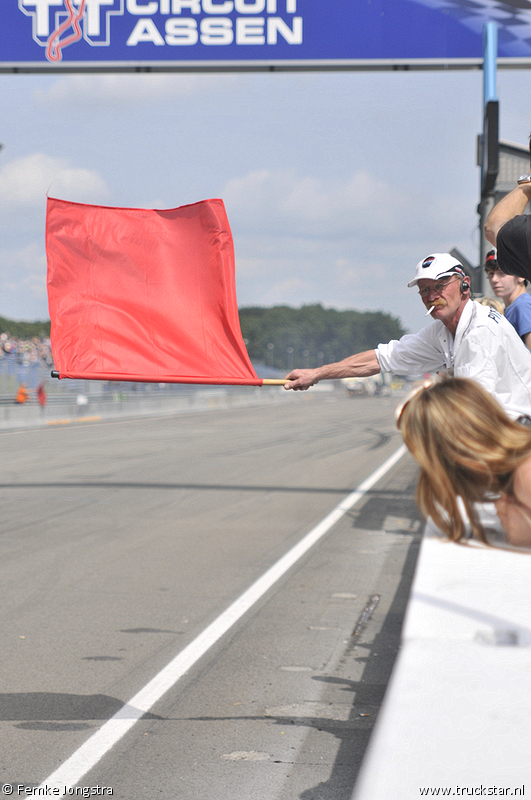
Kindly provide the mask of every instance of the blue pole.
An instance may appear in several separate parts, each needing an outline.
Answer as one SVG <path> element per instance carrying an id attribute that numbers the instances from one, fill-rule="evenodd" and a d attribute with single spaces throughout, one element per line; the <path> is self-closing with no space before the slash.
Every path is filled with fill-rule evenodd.
<path id="1" fill-rule="evenodd" d="M 483 122 L 482 145 L 482 174 L 481 178 L 482 194 L 484 190 L 490 191 L 494 187 L 487 184 L 494 184 L 498 169 L 498 103 L 496 83 L 497 53 L 497 37 L 498 30 L 496 22 L 489 22 L 484 25 L 483 34 Z"/>
<path id="2" fill-rule="evenodd" d="M 499 106 L 497 94 L 496 79 L 498 40 L 498 31 L 496 22 L 489 22 L 484 25 L 483 36 L 483 124 L 482 147 L 481 182 L 480 221 L 480 265 L 484 265 L 486 253 L 491 246 L 483 234 L 483 230 L 486 219 L 495 202 L 494 190 L 498 172 L 498 138 Z M 479 281 L 477 287 L 480 292 L 484 292 L 484 275 L 481 268 L 478 272 Z"/>
<path id="3" fill-rule="evenodd" d="M 497 23 L 493 22 L 489 22 L 484 25 L 483 46 L 483 94 L 484 108 L 488 102 L 497 100 L 496 76 L 497 58 L 497 48 L 498 30 Z"/>

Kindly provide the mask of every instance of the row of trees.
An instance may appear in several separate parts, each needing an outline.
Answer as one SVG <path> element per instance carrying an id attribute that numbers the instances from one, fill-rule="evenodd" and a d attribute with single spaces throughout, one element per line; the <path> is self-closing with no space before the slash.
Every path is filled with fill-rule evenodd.
<path id="1" fill-rule="evenodd" d="M 0 316 L 0 333 L 8 332 L 13 337 L 20 339 L 29 340 L 35 337 L 42 339 L 50 336 L 50 321 L 38 321 L 34 322 L 10 320 Z"/>
<path id="2" fill-rule="evenodd" d="M 352 310 L 325 309 L 321 304 L 314 304 L 295 308 L 287 306 L 263 307 L 244 307 L 239 309 L 241 329 L 251 359 L 282 371 L 296 367 L 314 367 L 340 360 L 354 353 L 374 348 L 380 343 L 399 338 L 406 332 L 398 319 L 389 314 L 381 312 L 363 312 Z"/>

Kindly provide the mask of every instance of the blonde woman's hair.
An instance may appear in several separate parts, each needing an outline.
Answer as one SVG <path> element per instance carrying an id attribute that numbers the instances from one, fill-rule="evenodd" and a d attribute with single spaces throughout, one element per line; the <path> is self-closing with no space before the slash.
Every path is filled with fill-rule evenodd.
<path id="1" fill-rule="evenodd" d="M 465 536 L 466 528 L 459 506 L 459 496 L 464 504 L 473 535 L 486 544 L 486 536 L 474 504 L 491 500 L 501 492 L 512 493 L 512 480 L 515 469 L 531 455 L 531 429 L 511 420 L 496 400 L 473 380 L 464 378 L 444 378 L 424 387 L 405 402 L 398 415 L 397 425 L 409 450 L 418 462 L 421 469 L 417 490 L 417 503 L 424 518 L 431 517 L 436 525 L 450 540 L 459 541 Z"/>

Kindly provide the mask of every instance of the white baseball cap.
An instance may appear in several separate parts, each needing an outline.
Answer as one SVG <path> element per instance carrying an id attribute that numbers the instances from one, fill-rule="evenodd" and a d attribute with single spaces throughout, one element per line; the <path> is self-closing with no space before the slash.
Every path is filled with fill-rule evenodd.
<path id="1" fill-rule="evenodd" d="M 418 284 L 418 280 L 425 279 L 438 280 L 438 279 L 456 274 L 465 278 L 466 274 L 461 263 L 448 253 L 435 253 L 428 256 L 417 264 L 415 278 L 408 283 L 408 287 L 412 287 Z"/>

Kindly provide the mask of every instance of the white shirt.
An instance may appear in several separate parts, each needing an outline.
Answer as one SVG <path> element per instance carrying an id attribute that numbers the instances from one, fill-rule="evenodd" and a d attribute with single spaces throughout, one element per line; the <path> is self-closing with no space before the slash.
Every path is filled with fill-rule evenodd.
<path id="1" fill-rule="evenodd" d="M 451 369 L 456 377 L 467 377 L 475 380 L 494 395 L 510 416 L 531 415 L 531 353 L 523 343 L 511 324 L 494 309 L 469 300 L 465 305 L 458 324 L 454 338 L 441 321 L 436 320 L 416 334 L 409 334 L 385 344 L 377 345 L 376 354 L 382 372 L 391 372 L 399 374 L 417 374 Z"/>

